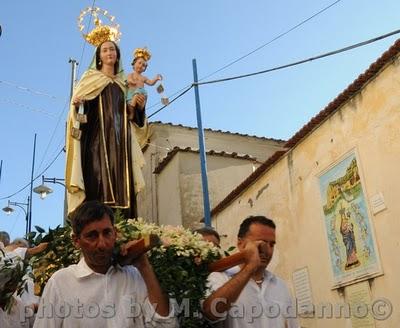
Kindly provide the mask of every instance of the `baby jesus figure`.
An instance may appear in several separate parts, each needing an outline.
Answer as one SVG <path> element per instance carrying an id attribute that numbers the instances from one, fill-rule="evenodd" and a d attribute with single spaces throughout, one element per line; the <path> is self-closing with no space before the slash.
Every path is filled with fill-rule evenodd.
<path id="1" fill-rule="evenodd" d="M 144 87 L 145 84 L 152 86 L 158 81 L 162 81 L 162 76 L 158 73 L 152 80 L 141 74 L 146 70 L 148 64 L 148 60 L 150 60 L 151 56 L 150 52 L 145 48 L 137 48 L 134 53 L 134 58 L 132 62 L 133 72 L 129 73 L 127 79 L 128 90 L 127 93 L 127 102 L 134 107 L 136 104 L 136 97 L 133 97 L 137 94 L 142 94 L 147 98 L 147 92 Z"/>

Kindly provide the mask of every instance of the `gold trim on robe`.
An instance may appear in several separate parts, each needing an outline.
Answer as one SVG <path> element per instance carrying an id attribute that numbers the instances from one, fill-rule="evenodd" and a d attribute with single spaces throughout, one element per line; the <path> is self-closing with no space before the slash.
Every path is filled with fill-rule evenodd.
<path id="1" fill-rule="evenodd" d="M 68 214 L 74 211 L 86 198 L 81 159 L 81 145 L 79 140 L 72 137 L 71 132 L 77 121 L 77 112 L 76 107 L 71 102 L 67 125 L 66 150 L 66 173 L 65 177 L 67 192 Z M 139 127 L 133 122 L 127 122 L 127 106 L 124 101 L 124 126 L 125 148 L 126 170 L 128 171 L 128 151 L 127 129 L 130 129 L 131 158 L 135 195 L 141 190 L 144 188 L 144 181 L 141 169 L 145 164 L 143 154 L 140 147 L 146 143 L 149 133 L 147 119 L 143 127 Z M 111 83 L 117 83 L 124 93 L 126 92 L 125 79 L 123 73 L 118 74 L 114 79 L 95 69 L 90 69 L 83 74 L 80 81 L 75 88 L 73 97 L 78 97 L 83 100 L 92 100 L 99 96 L 106 87 Z M 127 173 L 128 193 L 128 207 L 130 203 L 130 197 L 135 196 L 130 194 L 129 177 Z M 99 111 L 103 114 L 102 102 L 99 98 Z"/>

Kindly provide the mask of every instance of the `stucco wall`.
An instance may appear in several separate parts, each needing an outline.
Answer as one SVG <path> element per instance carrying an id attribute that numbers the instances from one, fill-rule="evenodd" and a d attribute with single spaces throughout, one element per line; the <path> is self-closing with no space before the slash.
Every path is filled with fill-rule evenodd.
<path id="1" fill-rule="evenodd" d="M 208 169 L 208 180 L 209 200 L 211 208 L 222 200 L 238 182 L 242 180 L 253 172 L 253 164 L 245 160 L 233 159 L 210 156 L 207 163 L 209 167 L 213 167 Z M 188 174 L 182 173 L 180 176 L 183 225 L 192 228 L 197 228 L 203 225 L 199 220 L 204 217 L 203 202 L 203 195 L 201 177 L 201 173 Z M 198 163 L 198 155 L 186 153 L 182 155 L 181 164 L 190 165 L 194 162 Z M 222 168 L 217 164 L 223 164 Z"/>
<path id="2" fill-rule="evenodd" d="M 195 153 L 183 152 L 178 152 L 167 166 L 158 174 L 157 185 L 157 193 L 159 217 L 158 224 L 178 224 L 192 228 L 200 226 L 200 220 L 203 216 L 203 196 L 200 171 L 199 164 L 199 155 Z M 216 204 L 223 199 L 232 188 L 240 181 L 249 175 L 253 172 L 253 163 L 247 160 L 215 156 L 209 156 L 207 160 L 208 172 L 208 181 L 209 199 L 211 206 Z"/>
<path id="3" fill-rule="evenodd" d="M 180 198 L 181 191 L 179 177 L 179 157 L 175 156 L 163 172 L 158 178 L 157 190 L 158 208 L 158 223 L 165 225 L 182 225 L 181 196 Z"/>
<path id="4" fill-rule="evenodd" d="M 158 182 L 153 172 L 155 168 L 158 164 L 160 155 L 158 152 L 148 151 L 144 153 L 144 155 L 146 164 L 142 170 L 142 172 L 145 182 L 145 186 L 143 190 L 137 194 L 138 212 L 138 216 L 144 218 L 148 221 L 158 223 L 158 201 L 157 188 Z"/>
<path id="5" fill-rule="evenodd" d="M 277 242 L 276 251 L 279 255 L 274 259 L 275 271 L 292 285 L 292 273 L 299 268 L 308 267 L 314 304 L 326 302 L 336 303 L 344 301 L 342 290 L 332 290 L 332 274 L 330 264 L 328 246 L 322 213 L 318 176 L 332 164 L 336 162 L 351 150 L 356 150 L 363 185 L 384 274 L 371 280 L 371 296 L 373 300 L 384 297 L 390 301 L 394 310 L 389 319 L 375 322 L 376 327 L 400 327 L 400 290 L 397 285 L 400 274 L 400 263 L 398 256 L 400 249 L 399 235 L 400 227 L 400 204 L 398 197 L 400 190 L 398 169 L 400 160 L 400 95 L 400 62 L 396 60 L 374 79 L 352 99 L 281 159 L 249 188 L 214 218 L 216 227 L 220 233 L 227 233 L 228 237 L 224 244 L 234 244 L 237 229 L 243 218 L 251 214 L 263 214 L 274 219 L 277 224 Z M 301 321 L 303 327 L 351 327 L 349 319 L 309 319 Z M 375 215 L 372 215 L 370 197 L 382 191 L 387 209 Z M 263 189 L 262 195 L 256 195 Z"/>
<path id="6" fill-rule="evenodd" d="M 138 215 L 150 221 L 161 223 L 166 214 L 160 214 L 160 203 L 158 198 L 159 180 L 159 175 L 153 173 L 155 169 L 167 154 L 171 150 L 176 146 L 183 148 L 190 147 L 196 149 L 198 148 L 198 140 L 197 129 L 161 123 L 151 123 L 152 134 L 149 143 L 144 153 L 146 164 L 142 170 L 146 185 L 145 189 L 137 195 L 138 211 Z M 282 148 L 283 142 L 275 140 L 207 130 L 205 132 L 206 146 L 207 150 L 212 150 L 230 152 L 236 152 L 240 154 L 248 154 L 260 161 L 264 160 L 277 150 Z M 223 167 L 232 165 L 230 157 L 214 157 L 214 159 L 207 159 L 209 170 L 214 170 Z M 196 160 L 192 161 L 193 165 L 183 165 L 179 168 L 183 170 L 185 174 L 200 174 L 200 167 L 198 155 L 192 154 Z M 197 213 L 202 209 L 202 200 L 197 208 L 193 209 Z M 236 182 L 240 182 L 241 176 L 227 187 L 232 187 Z M 169 188 L 167 185 L 165 191 L 168 192 Z M 239 159 L 240 165 L 244 162 Z"/>

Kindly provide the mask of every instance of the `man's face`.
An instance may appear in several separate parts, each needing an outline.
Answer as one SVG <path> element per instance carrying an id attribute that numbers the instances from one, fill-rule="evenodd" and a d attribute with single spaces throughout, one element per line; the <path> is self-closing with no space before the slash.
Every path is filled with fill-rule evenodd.
<path id="1" fill-rule="evenodd" d="M 271 260 L 273 255 L 274 247 L 276 242 L 275 237 L 275 229 L 266 225 L 261 224 L 257 223 L 250 224 L 249 230 L 246 235 L 242 238 L 238 238 L 238 249 L 242 251 L 245 247 L 248 241 L 263 241 L 262 245 L 260 245 L 259 250 L 260 257 L 261 261 L 261 266 L 265 269 Z"/>
<path id="2" fill-rule="evenodd" d="M 105 273 L 111 264 L 111 260 L 116 237 L 116 233 L 114 228 L 108 215 L 106 214 L 99 220 L 94 221 L 86 225 L 82 230 L 79 236 L 74 236 L 73 238 L 76 246 L 80 248 L 86 263 L 94 272 Z"/>

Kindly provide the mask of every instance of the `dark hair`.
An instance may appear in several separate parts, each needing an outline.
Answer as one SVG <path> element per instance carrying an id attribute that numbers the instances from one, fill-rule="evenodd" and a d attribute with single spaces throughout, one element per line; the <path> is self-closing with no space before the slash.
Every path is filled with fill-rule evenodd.
<path id="1" fill-rule="evenodd" d="M 144 58 L 142 57 L 135 57 L 131 63 L 132 67 L 134 65 L 139 58 L 143 58 L 144 61 Z M 146 69 L 145 67 L 144 72 L 147 68 L 147 62 L 145 59 L 146 65 Z"/>
<path id="2" fill-rule="evenodd" d="M 207 235 L 211 235 L 216 237 L 219 243 L 220 241 L 220 236 L 218 232 L 212 228 L 205 226 L 207 227 L 203 227 L 192 231 L 201 234 L 202 236 Z"/>
<path id="3" fill-rule="evenodd" d="M 243 238 L 248 232 L 252 224 L 260 224 L 276 229 L 276 226 L 274 222 L 270 219 L 266 217 L 261 215 L 256 215 L 258 216 L 250 216 L 245 219 L 241 224 L 239 228 L 238 234 L 238 238 Z"/>
<path id="4" fill-rule="evenodd" d="M 117 44 L 113 41 L 106 41 L 102 43 L 96 48 L 95 58 L 96 60 L 96 69 L 99 70 L 102 68 L 102 63 L 100 57 L 100 53 L 102 45 L 106 42 L 110 42 L 113 43 L 116 49 L 117 55 L 117 59 L 115 64 L 114 65 L 114 74 L 116 74 L 118 73 L 120 57 L 120 50 Z"/>
<path id="5" fill-rule="evenodd" d="M 10 242 L 10 238 L 9 234 L 5 231 L 0 231 L 0 241 L 5 245 L 3 246 L 8 246 Z"/>
<path id="6" fill-rule="evenodd" d="M 136 62 L 138 59 L 139 58 L 141 57 L 136 57 L 132 60 L 131 65 L 133 66 Z"/>
<path id="7" fill-rule="evenodd" d="M 104 215 L 108 215 L 110 219 L 112 224 L 114 224 L 114 214 L 112 209 L 108 206 L 98 201 L 87 201 L 82 204 L 73 212 L 71 220 L 72 228 L 75 235 L 79 237 L 84 227 L 90 223 L 103 219 Z"/>

